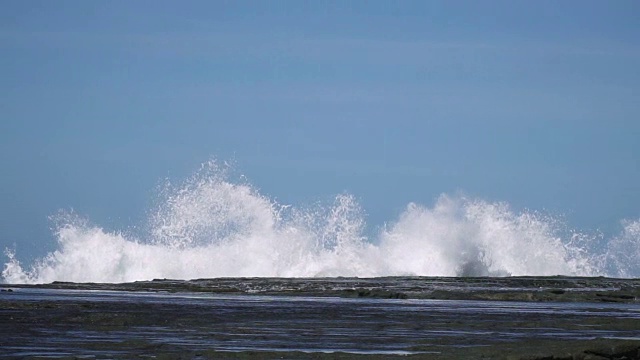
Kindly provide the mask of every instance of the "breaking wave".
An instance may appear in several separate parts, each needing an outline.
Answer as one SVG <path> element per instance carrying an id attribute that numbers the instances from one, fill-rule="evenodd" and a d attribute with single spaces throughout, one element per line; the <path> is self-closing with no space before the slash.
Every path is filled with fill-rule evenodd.
<path id="1" fill-rule="evenodd" d="M 558 275 L 636 277 L 640 275 L 640 220 L 623 222 L 623 231 L 604 246 L 598 246 L 599 237 L 564 230 L 561 222 L 550 216 L 534 212 L 513 212 L 507 203 L 486 201 L 442 194 L 431 207 L 410 203 L 395 221 L 391 222 L 370 239 L 365 236 L 365 221 L 362 209 L 351 194 L 339 194 L 331 204 L 304 207 L 284 206 L 261 194 L 249 183 L 229 180 L 228 167 L 210 161 L 183 183 L 176 185 L 167 182 L 160 192 L 158 205 L 150 216 L 148 234 L 139 238 L 124 233 L 108 232 L 69 212 L 56 216 L 58 249 L 25 268 L 12 251 L 6 250 L 7 261 L 1 276 L 6 283 L 46 283 L 56 281 L 91 282 L 126 282 L 159 278 L 185 279 L 223 277 L 322 277 L 345 276 L 370 277 L 404 275 L 427 276 L 477 276 Z"/>

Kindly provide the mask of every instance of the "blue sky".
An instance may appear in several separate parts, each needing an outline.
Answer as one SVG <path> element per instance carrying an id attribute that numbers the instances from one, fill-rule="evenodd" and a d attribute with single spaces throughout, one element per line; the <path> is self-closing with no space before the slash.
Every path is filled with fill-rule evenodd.
<path id="1" fill-rule="evenodd" d="M 69 208 L 110 229 L 122 229 L 143 224 L 158 185 L 165 178 L 182 179 L 211 157 L 235 162 L 239 171 L 264 193 L 284 203 L 309 204 L 348 190 L 359 199 L 373 227 L 394 219 L 409 201 L 430 205 L 439 194 L 461 192 L 484 199 L 509 202 L 515 210 L 527 208 L 563 214 L 572 227 L 616 231 L 620 219 L 640 217 L 640 4 L 636 1 L 248 1 L 4 1 L 0 22 L 0 247 L 15 247 L 20 258 L 40 256 L 55 246 L 47 216 Z"/>

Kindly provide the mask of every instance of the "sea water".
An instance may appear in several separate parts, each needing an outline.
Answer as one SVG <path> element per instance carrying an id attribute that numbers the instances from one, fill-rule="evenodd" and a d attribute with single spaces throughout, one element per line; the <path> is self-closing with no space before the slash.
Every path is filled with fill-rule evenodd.
<path id="1" fill-rule="evenodd" d="M 640 305 L 615 303 L 553 303 L 484 301 L 375 299 L 295 296 L 235 295 L 197 293 L 164 293 L 88 290 L 60 290 L 41 288 L 16 288 L 11 292 L 0 292 L 0 301 L 20 303 L 21 307 L 5 308 L 0 311 L 0 356 L 75 356 L 128 358 L 164 352 L 201 351 L 232 352 L 284 352 L 374 354 L 390 355 L 448 353 L 460 348 L 478 348 L 535 341 L 582 341 L 587 344 L 594 339 L 640 341 L 640 333 L 636 325 L 640 322 Z"/>
<path id="2" fill-rule="evenodd" d="M 640 275 L 640 220 L 625 221 L 621 233 L 603 242 L 597 236 L 563 230 L 561 222 L 551 216 L 531 211 L 514 212 L 507 204 L 457 196 L 441 195 L 431 207 L 410 202 L 397 219 L 390 221 L 377 235 L 366 237 L 363 212 L 355 198 L 349 194 L 340 194 L 327 206 L 297 206 L 283 205 L 261 194 L 249 182 L 230 180 L 227 167 L 210 160 L 184 182 L 177 184 L 167 183 L 160 192 L 158 206 L 150 212 L 148 232 L 136 238 L 123 232 L 110 232 L 72 213 L 62 213 L 56 216 L 57 249 L 30 265 L 21 264 L 13 251 L 6 250 L 7 261 L 1 274 L 4 283 L 46 283 L 54 281 L 90 282 L 126 282 L 159 278 L 185 279 L 222 277 L 459 276 L 553 275 L 631 277 Z"/>

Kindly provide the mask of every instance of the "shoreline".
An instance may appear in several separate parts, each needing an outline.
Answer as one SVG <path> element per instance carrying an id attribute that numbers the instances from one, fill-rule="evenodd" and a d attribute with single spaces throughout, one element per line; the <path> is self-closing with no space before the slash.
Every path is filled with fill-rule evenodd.
<path id="1" fill-rule="evenodd" d="M 90 283 L 56 282 L 45 284 L 0 284 L 0 291 L 16 288 L 129 291 L 166 292 L 172 293 L 183 292 L 282 296 L 305 296 L 359 298 L 457 300 L 544 302 L 640 303 L 640 279 L 627 279 L 600 277 L 575 277 L 557 276 L 545 277 L 527 276 L 525 277 L 395 277 L 361 278 L 343 277 L 329 278 L 222 278 L 183 280 L 161 279 L 120 283 Z"/>
<path id="2" fill-rule="evenodd" d="M 240 359 L 479 359 L 563 359 L 567 360 L 640 359 L 640 305 L 638 301 L 639 279 L 552 277 L 488 278 L 433 278 L 396 277 L 392 278 L 310 278 L 234 278 L 183 280 L 157 280 L 118 284 L 62 283 L 31 285 L 0 284 L 0 358 L 71 358 Z"/>

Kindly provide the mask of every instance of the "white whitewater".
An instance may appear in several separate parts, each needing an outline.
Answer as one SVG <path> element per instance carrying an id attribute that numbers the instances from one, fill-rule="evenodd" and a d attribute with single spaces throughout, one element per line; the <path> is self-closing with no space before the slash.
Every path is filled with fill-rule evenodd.
<path id="1" fill-rule="evenodd" d="M 363 213 L 354 197 L 347 194 L 338 195 L 332 205 L 305 207 L 283 206 L 262 195 L 248 183 L 230 181 L 226 169 L 212 161 L 207 163 L 193 176 L 178 186 L 167 184 L 160 195 L 159 205 L 151 216 L 148 236 L 133 238 L 122 233 L 111 233 L 69 214 L 58 216 L 57 233 L 58 249 L 27 268 L 20 263 L 12 251 L 5 251 L 8 258 L 1 276 L 6 283 L 45 283 L 55 281 L 91 282 L 126 282 L 159 278 L 184 279 L 221 277 L 319 277 L 348 276 L 369 277 L 404 275 L 427 276 L 461 276 L 559 275 L 640 277 L 640 221 L 626 221 L 622 232 L 605 246 L 596 246 L 596 237 L 575 233 L 566 235 L 558 221 L 551 217 L 532 212 L 514 213 L 507 204 L 442 195 L 431 207 L 410 203 L 396 221 L 390 223 L 374 238 L 364 237 L 365 223 Z"/>

